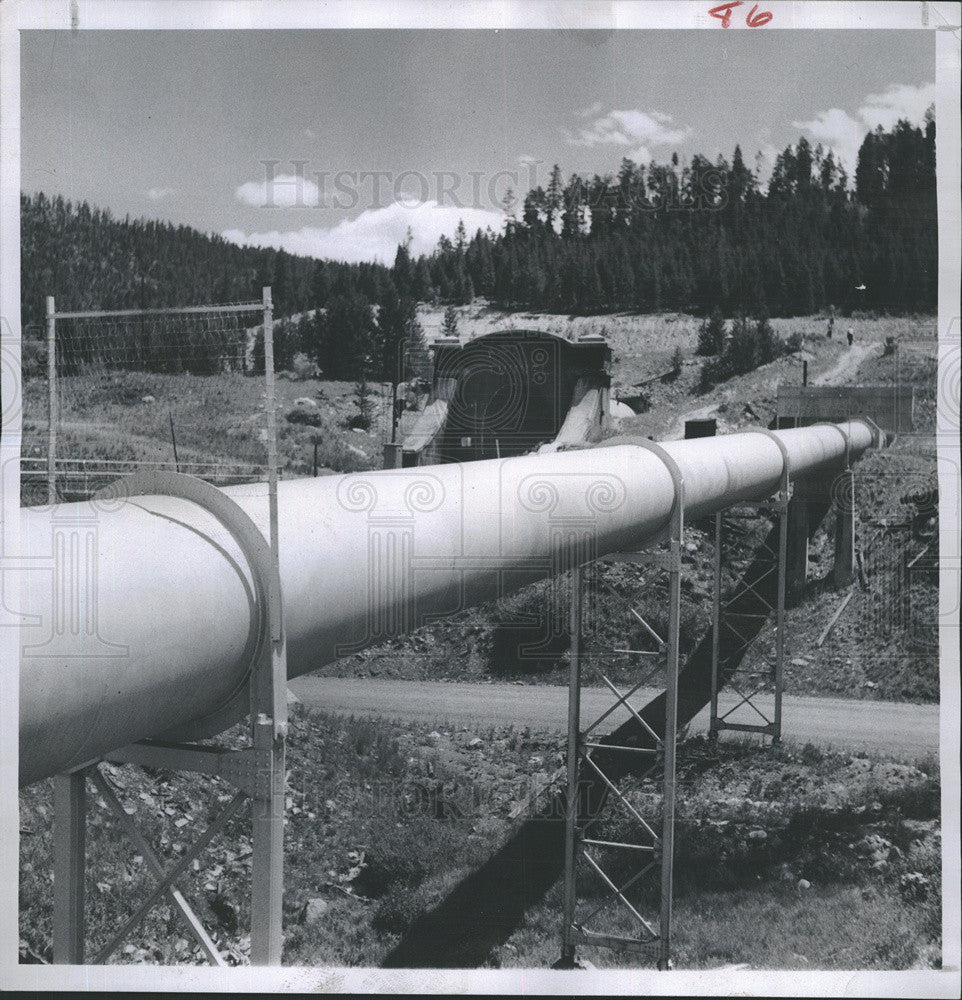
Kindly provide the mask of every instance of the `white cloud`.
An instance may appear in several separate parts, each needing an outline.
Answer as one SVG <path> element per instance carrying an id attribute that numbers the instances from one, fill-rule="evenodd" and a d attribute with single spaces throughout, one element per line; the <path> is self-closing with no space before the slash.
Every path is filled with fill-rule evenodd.
<path id="1" fill-rule="evenodd" d="M 603 109 L 603 105 L 599 100 L 590 105 L 575 112 L 578 117 L 584 118 L 595 117 L 599 115 Z"/>
<path id="2" fill-rule="evenodd" d="M 850 174 L 854 173 L 859 148 L 867 132 L 874 130 L 879 125 L 890 130 L 899 119 L 906 119 L 915 124 L 921 124 L 925 111 L 935 98 L 935 84 L 924 84 L 919 87 L 893 84 L 884 93 L 868 95 L 854 117 L 838 107 L 818 114 L 810 121 L 793 121 L 792 126 L 807 132 L 816 140 L 831 148 Z"/>
<path id="3" fill-rule="evenodd" d="M 319 206 L 321 199 L 317 184 L 305 177 L 299 177 L 289 174 L 277 174 L 268 183 L 267 179 L 260 181 L 250 181 L 238 186 L 235 191 L 236 198 L 246 204 L 257 208 L 270 207 L 290 208 L 295 207 L 309 208 Z"/>
<path id="4" fill-rule="evenodd" d="M 810 121 L 793 121 L 792 126 L 810 134 L 815 140 L 832 149 L 850 174 L 854 172 L 858 150 L 868 129 L 865 124 L 853 118 L 842 109 L 832 108 L 825 112 L 822 112 Z"/>
<path id="5" fill-rule="evenodd" d="M 651 161 L 653 157 L 652 151 L 646 146 L 641 145 L 626 153 L 626 156 L 638 164 L 647 166 Z"/>
<path id="6" fill-rule="evenodd" d="M 167 198 L 175 193 L 175 189 L 168 187 L 151 187 L 146 192 L 147 197 L 152 201 L 159 201 Z"/>
<path id="7" fill-rule="evenodd" d="M 890 130 L 900 118 L 906 119 L 915 124 L 921 124 L 926 109 L 935 102 L 935 83 L 928 83 L 917 87 L 893 84 L 882 94 L 875 94 L 867 96 L 865 105 L 859 108 L 858 114 L 864 123 L 873 130 L 878 124 Z"/>
<path id="8" fill-rule="evenodd" d="M 673 126 L 673 116 L 658 111 L 646 112 L 636 109 L 613 110 L 605 115 L 596 118 L 586 127 L 579 128 L 576 132 L 567 132 L 567 139 L 570 144 L 592 147 L 603 144 L 634 146 L 641 145 L 647 147 L 676 145 L 688 139 L 693 131 L 688 127 Z"/>
<path id="9" fill-rule="evenodd" d="M 489 226 L 497 233 L 504 225 L 503 213 L 483 209 L 439 204 L 431 199 L 412 208 L 396 202 L 380 208 L 366 210 L 353 219 L 345 220 L 330 228 L 308 226 L 285 232 L 273 231 L 247 234 L 238 229 L 223 231 L 222 237 L 240 245 L 282 248 L 291 253 L 354 262 L 378 260 L 389 265 L 393 262 L 398 244 L 403 242 L 410 227 L 413 238 L 411 249 L 415 256 L 433 251 L 441 234 L 452 238 L 459 221 L 463 221 L 469 235 Z"/>

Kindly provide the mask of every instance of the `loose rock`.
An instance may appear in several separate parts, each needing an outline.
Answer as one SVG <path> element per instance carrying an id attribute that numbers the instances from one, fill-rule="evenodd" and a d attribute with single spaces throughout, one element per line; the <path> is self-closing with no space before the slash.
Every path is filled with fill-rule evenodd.
<path id="1" fill-rule="evenodd" d="M 318 923 L 325 915 L 329 907 L 327 901 L 319 897 L 315 897 L 307 901 L 304 908 L 302 922 L 308 926 L 312 926 Z"/>

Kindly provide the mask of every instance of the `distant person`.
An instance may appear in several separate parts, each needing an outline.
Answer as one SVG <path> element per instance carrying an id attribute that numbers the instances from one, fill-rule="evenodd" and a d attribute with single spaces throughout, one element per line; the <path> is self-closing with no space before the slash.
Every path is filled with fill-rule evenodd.
<path id="1" fill-rule="evenodd" d="M 847 331 L 847 342 L 850 347 L 853 343 L 854 335 L 853 328 L 849 327 Z"/>
<path id="2" fill-rule="evenodd" d="M 827 331 L 826 335 L 827 339 L 832 339 L 833 334 L 834 320 L 834 315 L 828 319 Z"/>

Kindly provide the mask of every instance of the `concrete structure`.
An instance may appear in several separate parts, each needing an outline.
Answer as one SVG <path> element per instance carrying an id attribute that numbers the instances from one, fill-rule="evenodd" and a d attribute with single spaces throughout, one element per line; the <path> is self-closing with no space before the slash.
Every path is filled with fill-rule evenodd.
<path id="1" fill-rule="evenodd" d="M 911 433 L 914 428 L 914 387 L 910 385 L 838 386 L 803 386 L 792 384 L 780 384 L 777 389 L 776 418 L 778 427 L 804 426 L 823 421 L 835 422 L 868 418 L 884 430 L 896 433 Z"/>
<path id="2" fill-rule="evenodd" d="M 463 344 L 456 340 L 434 342 L 434 372 L 431 399 L 411 433 L 404 439 L 402 465 L 406 467 L 507 457 L 524 454 L 557 440 L 558 448 L 599 439 L 610 415 L 608 402 L 610 350 L 602 337 L 588 336 L 574 342 L 535 330 L 499 331 Z"/>

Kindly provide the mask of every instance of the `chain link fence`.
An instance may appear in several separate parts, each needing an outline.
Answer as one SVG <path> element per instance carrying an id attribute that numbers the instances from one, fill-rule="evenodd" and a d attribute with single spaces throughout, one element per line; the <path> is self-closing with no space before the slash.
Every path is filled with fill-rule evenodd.
<path id="1" fill-rule="evenodd" d="M 85 500 L 120 476 L 148 469 L 186 472 L 219 486 L 265 479 L 268 467 L 268 430 L 263 339 L 265 301 L 158 310 L 57 312 L 53 299 L 48 299 L 46 330 L 25 330 L 21 480 L 23 506 Z"/>

